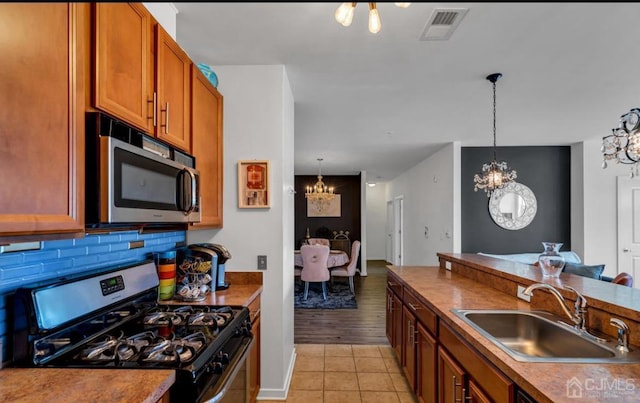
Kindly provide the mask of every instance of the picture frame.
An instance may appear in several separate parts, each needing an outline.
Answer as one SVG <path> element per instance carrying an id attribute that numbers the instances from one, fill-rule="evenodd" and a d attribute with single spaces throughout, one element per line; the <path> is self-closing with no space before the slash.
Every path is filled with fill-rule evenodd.
<path id="1" fill-rule="evenodd" d="M 251 209 L 270 208 L 270 169 L 268 160 L 240 160 L 238 163 L 238 208 Z"/>
<path id="2" fill-rule="evenodd" d="M 307 217 L 341 217 L 341 194 L 335 194 L 333 200 L 331 200 L 324 210 L 319 210 L 314 206 L 313 202 L 307 199 Z"/>

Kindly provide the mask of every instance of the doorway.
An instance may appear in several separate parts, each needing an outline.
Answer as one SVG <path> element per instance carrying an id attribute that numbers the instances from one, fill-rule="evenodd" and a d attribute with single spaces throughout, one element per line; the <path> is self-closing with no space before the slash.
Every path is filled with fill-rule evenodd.
<path id="1" fill-rule="evenodd" d="M 403 196 L 398 196 L 393 199 L 393 222 L 392 226 L 393 230 L 392 237 L 393 253 L 391 262 L 397 266 L 403 265 Z"/>
<path id="2" fill-rule="evenodd" d="M 624 176 L 617 176 L 617 251 L 618 269 L 617 273 L 625 272 L 630 274 L 636 279 L 640 278 L 640 181 Z M 636 281 L 634 287 L 638 288 L 638 282 Z"/>

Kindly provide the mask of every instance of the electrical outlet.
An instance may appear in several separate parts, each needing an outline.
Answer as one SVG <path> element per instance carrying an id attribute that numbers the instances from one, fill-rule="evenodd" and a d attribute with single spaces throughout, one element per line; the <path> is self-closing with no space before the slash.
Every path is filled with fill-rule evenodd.
<path id="1" fill-rule="evenodd" d="M 525 287 L 518 285 L 517 290 L 517 297 L 528 302 L 530 302 L 531 296 L 527 295 L 526 296 L 523 292 L 525 289 Z"/>
<path id="2" fill-rule="evenodd" d="M 257 260 L 258 271 L 259 270 L 266 270 L 267 268 L 267 256 L 265 255 L 258 255 Z"/>
<path id="3" fill-rule="evenodd" d="M 445 261 L 445 269 L 450 271 L 451 269 L 451 262 L 449 261 Z"/>

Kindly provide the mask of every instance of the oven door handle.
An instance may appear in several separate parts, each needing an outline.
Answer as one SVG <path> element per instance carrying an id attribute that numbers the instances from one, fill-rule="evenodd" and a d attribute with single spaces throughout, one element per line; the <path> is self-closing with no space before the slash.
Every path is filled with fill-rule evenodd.
<path id="1" fill-rule="evenodd" d="M 254 342 L 254 338 L 252 336 L 250 340 L 234 357 L 227 368 L 231 368 L 231 371 L 226 370 L 222 380 L 221 385 L 212 398 L 204 401 L 201 403 L 215 403 L 221 401 L 221 400 L 229 389 L 242 366 L 243 362 L 248 358 L 248 353 Z"/>

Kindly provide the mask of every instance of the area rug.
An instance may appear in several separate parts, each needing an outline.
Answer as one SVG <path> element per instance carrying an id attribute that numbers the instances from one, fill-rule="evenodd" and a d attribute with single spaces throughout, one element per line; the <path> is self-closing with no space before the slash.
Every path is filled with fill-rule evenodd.
<path id="1" fill-rule="evenodd" d="M 332 285 L 327 283 L 327 299 L 323 300 L 321 283 L 310 283 L 307 301 L 303 300 L 304 288 L 304 283 L 296 279 L 295 290 L 295 308 L 308 309 L 356 309 L 357 305 L 355 297 L 350 291 L 348 282 L 335 281 Z"/>

